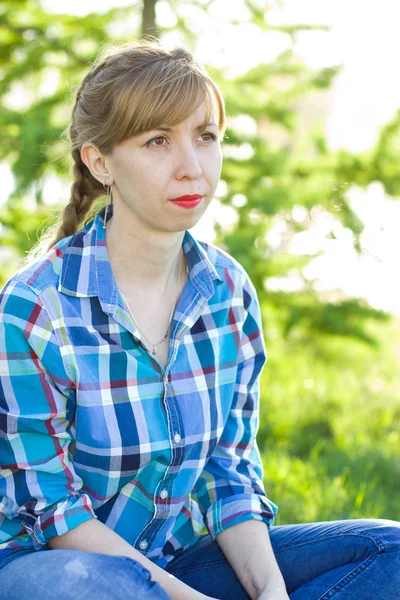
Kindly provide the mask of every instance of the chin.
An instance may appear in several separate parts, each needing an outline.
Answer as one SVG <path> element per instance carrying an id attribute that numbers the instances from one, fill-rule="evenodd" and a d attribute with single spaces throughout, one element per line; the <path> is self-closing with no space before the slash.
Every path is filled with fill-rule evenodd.
<path id="1" fill-rule="evenodd" d="M 204 213 L 202 210 L 201 214 L 194 214 L 194 213 L 181 216 L 180 218 L 175 220 L 173 224 L 170 220 L 171 231 L 172 230 L 176 232 L 184 231 L 193 227 L 200 221 Z"/>

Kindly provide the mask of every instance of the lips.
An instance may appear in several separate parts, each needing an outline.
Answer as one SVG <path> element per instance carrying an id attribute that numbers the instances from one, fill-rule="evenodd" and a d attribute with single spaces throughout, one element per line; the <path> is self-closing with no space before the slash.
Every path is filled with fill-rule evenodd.
<path id="1" fill-rule="evenodd" d="M 202 195 L 187 195 L 179 197 L 172 199 L 171 198 L 171 202 L 178 206 L 185 208 L 192 208 L 196 206 L 200 203 L 202 199 Z"/>

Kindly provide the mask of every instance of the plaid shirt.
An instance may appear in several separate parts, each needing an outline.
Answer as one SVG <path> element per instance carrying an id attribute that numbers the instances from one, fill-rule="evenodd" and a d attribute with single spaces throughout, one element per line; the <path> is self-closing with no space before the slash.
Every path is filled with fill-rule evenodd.
<path id="1" fill-rule="evenodd" d="M 262 465 L 255 439 L 258 426 L 258 399 L 259 377 L 265 358 L 259 308 L 255 290 L 238 262 L 212 245 L 196 242 L 187 231 L 182 244 L 189 270 L 188 280 L 177 307 L 172 324 L 168 363 L 165 370 L 141 343 L 140 334 L 124 305 L 114 278 L 105 245 L 104 211 L 75 235 L 60 241 L 45 256 L 16 273 L 4 286 L 0 299 L 0 556 L 19 546 L 42 549 L 53 536 L 60 536 L 93 517 L 100 520 L 162 568 L 181 550 L 190 547 L 207 529 L 214 538 L 223 530 L 247 519 L 259 519 L 270 525 L 278 508 L 266 498 L 262 481 Z"/>

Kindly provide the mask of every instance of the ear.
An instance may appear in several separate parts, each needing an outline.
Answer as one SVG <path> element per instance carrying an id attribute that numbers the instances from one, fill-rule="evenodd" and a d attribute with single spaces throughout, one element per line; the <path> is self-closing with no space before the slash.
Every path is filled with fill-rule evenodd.
<path id="1" fill-rule="evenodd" d="M 94 178 L 103 184 L 112 185 L 114 181 L 113 177 L 108 168 L 107 168 L 105 156 L 99 151 L 97 147 L 89 143 L 83 143 L 81 150 L 81 156 L 82 160 L 89 170 Z"/>

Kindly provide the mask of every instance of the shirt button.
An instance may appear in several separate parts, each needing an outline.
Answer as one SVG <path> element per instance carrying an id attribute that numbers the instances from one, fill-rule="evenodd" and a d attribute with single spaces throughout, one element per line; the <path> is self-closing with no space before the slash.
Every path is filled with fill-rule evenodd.
<path id="1" fill-rule="evenodd" d="M 161 491 L 160 496 L 163 499 L 167 498 L 168 494 L 168 491 L 165 489 Z"/>
<path id="2" fill-rule="evenodd" d="M 145 550 L 148 546 L 148 542 L 144 540 L 141 543 L 140 541 L 139 547 L 143 550 Z"/>
<path id="3" fill-rule="evenodd" d="M 177 444 L 181 441 L 181 437 L 177 432 L 174 436 L 174 440 L 176 444 L 177 442 Z"/>

